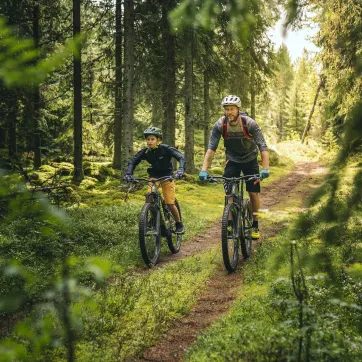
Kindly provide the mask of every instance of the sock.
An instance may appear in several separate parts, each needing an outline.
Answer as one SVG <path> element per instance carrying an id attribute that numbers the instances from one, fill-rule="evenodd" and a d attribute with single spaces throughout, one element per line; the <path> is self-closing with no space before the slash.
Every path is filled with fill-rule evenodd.
<path id="1" fill-rule="evenodd" d="M 252 227 L 254 228 L 258 228 L 258 220 L 253 220 L 253 224 Z"/>

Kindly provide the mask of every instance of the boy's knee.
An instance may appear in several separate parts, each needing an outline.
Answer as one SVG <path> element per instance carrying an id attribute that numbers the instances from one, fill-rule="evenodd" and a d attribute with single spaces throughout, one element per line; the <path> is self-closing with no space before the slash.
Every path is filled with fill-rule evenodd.
<path id="1" fill-rule="evenodd" d="M 259 193 L 257 192 L 249 192 L 249 196 L 255 198 L 259 198 Z"/>

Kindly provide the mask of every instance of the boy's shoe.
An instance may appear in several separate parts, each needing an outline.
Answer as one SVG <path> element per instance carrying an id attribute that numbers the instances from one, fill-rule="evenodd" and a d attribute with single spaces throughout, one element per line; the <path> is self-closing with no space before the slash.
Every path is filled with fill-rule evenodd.
<path id="1" fill-rule="evenodd" d="M 259 239 L 260 237 L 260 233 L 258 228 L 257 227 L 253 227 L 252 229 L 251 236 L 252 239 Z"/>
<path id="2" fill-rule="evenodd" d="M 176 222 L 175 232 L 178 233 L 184 233 L 184 226 L 181 220 L 180 222 Z"/>

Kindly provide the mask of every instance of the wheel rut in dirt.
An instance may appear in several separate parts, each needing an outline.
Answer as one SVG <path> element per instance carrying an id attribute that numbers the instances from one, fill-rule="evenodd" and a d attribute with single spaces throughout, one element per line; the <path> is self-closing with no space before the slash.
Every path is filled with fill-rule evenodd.
<path id="1" fill-rule="evenodd" d="M 191 310 L 189 314 L 173 323 L 157 344 L 147 349 L 138 361 L 161 362 L 175 362 L 182 361 L 188 348 L 195 340 L 199 333 L 218 319 L 230 309 L 242 285 L 242 270 L 241 266 L 234 274 L 228 274 L 225 270 L 224 265 L 220 264 L 211 278 L 206 284 L 195 305 Z M 306 162 L 295 165 L 295 169 L 282 179 L 262 189 L 262 208 L 269 208 L 281 202 L 286 198 L 297 195 L 305 199 L 310 193 L 296 189 L 299 183 L 307 178 L 312 178 L 312 173 L 323 173 L 323 168 L 317 163 Z M 163 258 L 161 263 L 156 267 L 160 267 L 171 260 L 179 259 L 202 252 L 220 242 L 220 221 L 218 221 L 205 233 L 194 237 L 182 246 L 182 252 L 171 257 Z M 254 245 L 255 249 L 263 241 L 278 234 L 285 222 L 275 222 L 271 227 L 262 229 L 262 239 Z"/>

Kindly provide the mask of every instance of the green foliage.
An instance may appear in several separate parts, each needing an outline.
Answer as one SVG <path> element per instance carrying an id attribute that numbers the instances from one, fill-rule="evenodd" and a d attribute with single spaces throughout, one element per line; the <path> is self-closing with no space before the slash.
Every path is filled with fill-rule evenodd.
<path id="1" fill-rule="evenodd" d="M 217 2 L 210 0 L 203 1 L 201 0 L 196 1 L 184 0 L 169 14 L 173 27 L 176 31 L 182 31 L 188 27 L 200 27 L 208 30 L 216 28 L 218 18 L 222 14 L 228 18 L 228 22 L 227 27 L 233 37 L 241 42 L 246 42 L 256 26 L 257 22 L 257 13 L 264 7 L 258 2 L 253 0 L 243 1 L 242 0 Z M 276 3 L 270 1 L 271 9 L 276 6 Z"/>
<path id="2" fill-rule="evenodd" d="M 171 321 L 188 313 L 195 301 L 200 288 L 210 276 L 216 265 L 217 250 L 170 264 L 154 273 L 137 276 L 132 275 L 115 278 L 105 293 L 98 293 L 94 296 L 97 307 L 91 310 L 83 307 L 83 312 L 86 329 L 82 341 L 78 347 L 78 360 L 85 361 L 91 359 L 95 361 L 119 359 L 123 360 L 135 357 L 146 347 L 150 346 L 158 340 L 169 326 Z"/>
<path id="3" fill-rule="evenodd" d="M 0 77 L 4 82 L 6 86 L 23 86 L 41 82 L 46 78 L 49 73 L 60 66 L 69 55 L 76 51 L 81 38 L 70 42 L 62 49 L 53 54 L 49 59 L 39 61 L 38 65 L 30 65 L 38 56 L 38 52 L 31 40 L 20 40 L 15 37 L 10 29 L 6 24 L 4 18 L 0 17 L 0 49 L 2 50 L 0 58 Z"/>
<path id="4" fill-rule="evenodd" d="M 84 305 L 88 305 L 89 290 L 79 285 L 77 280 L 71 275 L 88 273 L 88 279 L 98 283 L 103 282 L 109 270 L 108 263 L 96 258 L 84 259 L 80 265 L 75 258 L 69 258 L 73 248 L 66 223 L 67 217 L 65 213 L 52 206 L 44 199 L 26 190 L 25 186 L 16 177 L 2 173 L 0 180 L 0 198 L 2 206 L 0 245 L 2 258 L 0 262 L 0 288 L 2 292 L 0 299 L 0 314 L 3 319 L 23 309 L 25 305 L 32 306 L 26 318 L 17 325 L 12 334 L 0 342 L 0 354 L 3 360 L 37 360 L 41 361 L 45 352 L 53 345 L 61 346 L 67 352 L 68 356 L 72 355 L 76 338 L 75 331 L 80 328 L 80 321 L 77 316 L 77 312 L 71 307 L 71 303 L 81 299 Z"/>
<path id="5" fill-rule="evenodd" d="M 312 208 L 300 214 L 292 225 L 277 237 L 259 245 L 256 253 L 250 263 L 244 269 L 244 285 L 240 293 L 240 299 L 236 304 L 231 313 L 200 336 L 190 351 L 187 360 L 192 361 L 205 361 L 240 360 L 263 361 L 276 360 L 280 361 L 297 360 L 336 361 L 343 360 L 358 361 L 362 358 L 360 313 L 362 309 L 362 291 L 359 281 L 362 256 L 360 241 L 362 236 L 361 219 L 362 211 L 357 200 L 361 200 L 360 185 L 361 175 L 360 164 L 356 158 L 346 166 L 331 174 L 312 202 Z M 292 245 L 298 252 L 294 257 L 294 271 L 291 276 L 290 242 L 296 240 Z M 333 208 L 327 219 L 322 214 Z M 293 207 L 297 207 L 299 200 L 292 200 Z"/>

